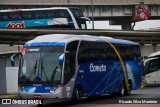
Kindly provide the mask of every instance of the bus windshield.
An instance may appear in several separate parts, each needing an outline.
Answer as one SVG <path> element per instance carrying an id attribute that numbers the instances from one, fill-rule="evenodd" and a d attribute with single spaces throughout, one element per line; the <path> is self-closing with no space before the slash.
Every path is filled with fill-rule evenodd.
<path id="1" fill-rule="evenodd" d="M 159 63 L 160 59 L 157 57 L 158 58 L 154 58 L 150 60 L 149 60 L 145 63 L 144 70 L 145 74 L 148 74 L 156 71 L 160 69 L 160 64 Z"/>
<path id="2" fill-rule="evenodd" d="M 69 8 L 75 17 L 78 18 L 84 17 L 82 11 L 78 8 Z"/>
<path id="3" fill-rule="evenodd" d="M 58 63 L 59 56 L 63 53 L 64 49 L 64 47 L 60 46 L 55 46 L 53 47 L 25 47 L 22 52 L 22 57 L 20 62 L 19 75 L 19 84 L 50 84 L 57 85 L 61 83 L 61 68 Z"/>

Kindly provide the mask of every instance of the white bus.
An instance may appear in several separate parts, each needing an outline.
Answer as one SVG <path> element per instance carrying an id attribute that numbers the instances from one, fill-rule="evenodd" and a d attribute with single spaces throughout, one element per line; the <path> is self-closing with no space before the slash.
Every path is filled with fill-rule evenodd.
<path id="1" fill-rule="evenodd" d="M 160 84 L 160 51 L 153 53 L 148 56 L 146 60 L 145 59 L 143 63 L 144 65 L 144 74 L 143 72 L 144 79 L 144 83 L 149 85 L 153 85 Z"/>
<path id="2" fill-rule="evenodd" d="M 82 12 L 79 8 L 75 7 L 53 7 L 51 8 L 38 8 L 30 9 L 6 10 L 0 10 L 0 28 L 66 28 L 83 29 L 87 29 L 86 25 L 86 21 L 89 21 L 89 18 L 84 17 Z"/>

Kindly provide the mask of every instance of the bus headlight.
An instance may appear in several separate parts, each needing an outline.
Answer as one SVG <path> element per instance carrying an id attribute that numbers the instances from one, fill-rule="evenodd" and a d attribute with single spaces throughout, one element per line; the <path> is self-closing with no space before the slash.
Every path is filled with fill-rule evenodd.
<path id="1" fill-rule="evenodd" d="M 51 89 L 50 92 L 53 93 L 55 92 L 56 88 L 55 87 Z"/>
<path id="2" fill-rule="evenodd" d="M 20 88 L 22 92 L 26 92 L 25 88 L 23 87 Z"/>

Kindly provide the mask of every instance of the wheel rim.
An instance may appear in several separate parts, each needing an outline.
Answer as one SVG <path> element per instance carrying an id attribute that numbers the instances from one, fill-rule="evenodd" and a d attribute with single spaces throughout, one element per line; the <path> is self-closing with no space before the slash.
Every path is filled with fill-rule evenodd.
<path id="1" fill-rule="evenodd" d="M 125 91 L 123 86 L 122 85 L 121 94 L 124 95 L 124 91 Z"/>
<path id="2" fill-rule="evenodd" d="M 76 98 L 79 99 L 79 92 L 80 91 L 76 90 Z"/>
<path id="3" fill-rule="evenodd" d="M 76 98 L 79 99 L 81 98 L 82 94 L 81 95 L 81 90 L 80 89 L 76 89 Z"/>
<path id="4" fill-rule="evenodd" d="M 127 94 L 128 92 L 128 96 L 131 92 L 131 84 L 129 83 L 128 89 Z"/>
<path id="5" fill-rule="evenodd" d="M 121 94 L 123 97 L 125 93 L 124 84 L 121 84 Z"/>

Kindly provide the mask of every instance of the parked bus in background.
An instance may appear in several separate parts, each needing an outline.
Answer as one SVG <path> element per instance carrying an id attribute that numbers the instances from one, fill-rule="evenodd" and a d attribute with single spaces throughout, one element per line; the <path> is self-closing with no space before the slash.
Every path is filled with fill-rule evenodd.
<path id="1" fill-rule="evenodd" d="M 133 42 L 125 40 L 115 39 L 108 37 L 103 37 L 84 35 L 78 35 L 56 34 L 46 35 L 40 36 L 26 43 L 22 51 L 22 56 L 20 62 L 18 78 L 18 83 L 19 89 L 18 93 L 21 98 L 37 98 L 48 99 L 46 98 L 55 99 L 77 99 L 85 97 L 96 96 L 106 94 L 129 95 L 131 92 L 131 90 L 135 90 L 141 86 L 141 72 L 142 74 L 140 47 L 138 43 Z M 11 58 L 11 64 L 14 65 L 14 55 Z"/>
<path id="2" fill-rule="evenodd" d="M 160 51 L 153 53 L 148 56 L 147 59 L 145 59 L 143 63 L 144 65 L 144 70 L 143 74 L 144 78 L 144 82 L 147 86 L 147 83 L 149 85 L 153 85 L 160 84 Z"/>
<path id="3" fill-rule="evenodd" d="M 70 28 L 81 29 L 85 29 L 87 28 L 86 24 L 86 20 L 90 20 L 89 19 L 84 17 L 83 14 L 79 8 L 75 7 L 69 7 L 71 8 L 65 7 L 53 7 L 51 8 L 42 8 L 28 9 L 10 10 L 0 10 L 0 28 Z"/>
<path id="4" fill-rule="evenodd" d="M 69 7 L 69 8 L 73 14 L 78 24 L 79 28 L 83 29 L 87 29 L 86 21 L 89 21 L 90 23 L 90 19 L 86 17 L 85 18 L 82 12 L 79 8 L 73 7 Z"/>

